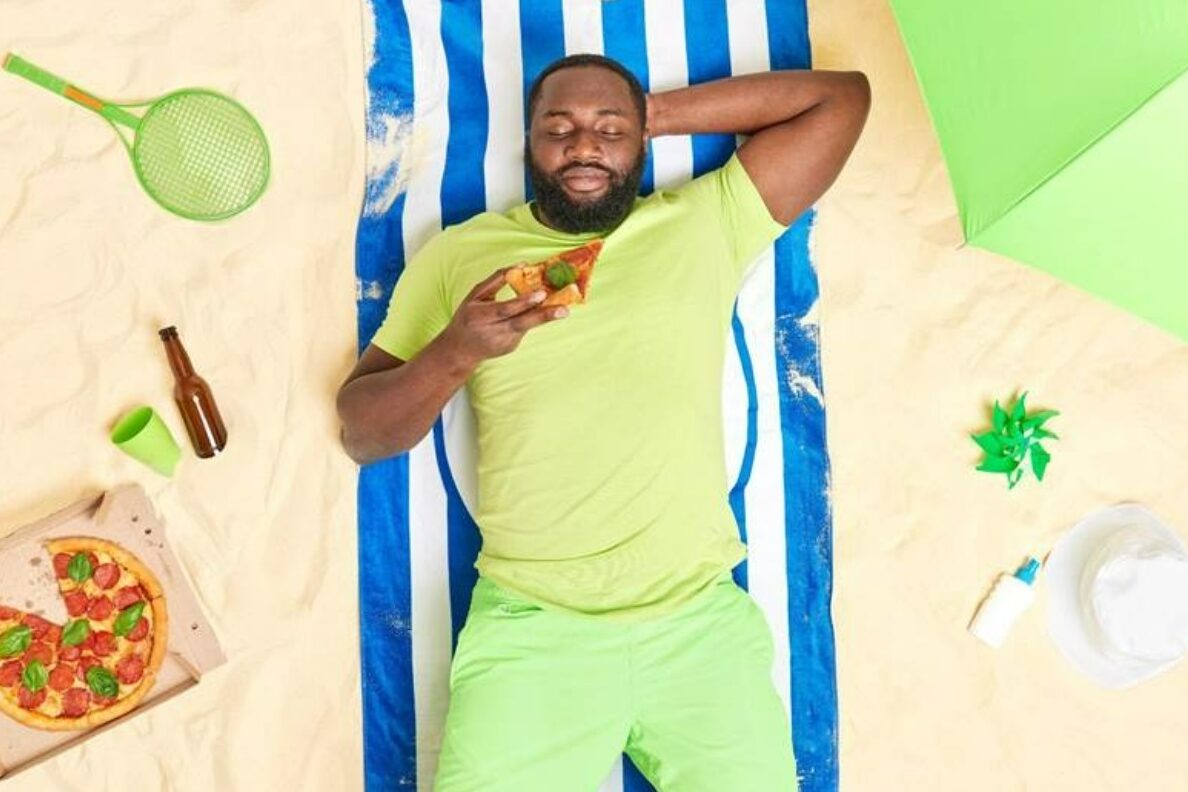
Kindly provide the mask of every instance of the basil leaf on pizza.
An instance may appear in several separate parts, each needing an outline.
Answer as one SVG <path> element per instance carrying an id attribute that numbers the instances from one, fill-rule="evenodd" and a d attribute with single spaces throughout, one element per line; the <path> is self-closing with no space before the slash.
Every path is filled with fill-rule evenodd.
<path id="1" fill-rule="evenodd" d="M 78 583 L 82 583 L 91 577 L 93 570 L 90 560 L 85 553 L 76 553 L 71 559 L 68 566 L 68 574 L 71 579 Z"/>
<path id="2" fill-rule="evenodd" d="M 28 647 L 31 641 L 31 629 L 26 625 L 21 624 L 13 627 L 0 634 L 0 658 L 11 657 L 23 653 Z"/>
<path id="3" fill-rule="evenodd" d="M 545 271 L 545 278 L 550 286 L 554 289 L 561 289 L 577 281 L 577 271 L 572 265 L 565 261 L 561 261 L 548 267 Z"/>
<path id="4" fill-rule="evenodd" d="M 139 601 L 122 610 L 116 618 L 114 622 L 112 632 L 117 636 L 125 636 L 134 628 L 141 616 L 145 606 L 144 601 Z"/>
<path id="5" fill-rule="evenodd" d="M 62 633 L 62 644 L 65 646 L 76 646 L 82 643 L 86 639 L 90 632 L 90 627 L 89 622 L 85 619 L 77 619 L 68 623 Z"/>
<path id="6" fill-rule="evenodd" d="M 35 693 L 42 689 L 46 684 L 48 680 L 48 673 L 44 665 L 38 660 L 33 660 L 27 664 L 22 673 L 22 683 L 29 692 Z"/>
<path id="7" fill-rule="evenodd" d="M 102 666 L 93 666 L 86 671 L 86 681 L 91 690 L 97 695 L 107 698 L 113 698 L 119 694 L 119 685 L 114 673 Z"/>

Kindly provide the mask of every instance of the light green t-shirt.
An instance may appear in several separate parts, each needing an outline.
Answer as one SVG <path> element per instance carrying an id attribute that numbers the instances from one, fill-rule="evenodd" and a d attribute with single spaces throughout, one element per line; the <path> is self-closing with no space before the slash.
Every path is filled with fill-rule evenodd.
<path id="1" fill-rule="evenodd" d="M 725 165 L 674 190 L 661 190 L 637 201 L 629 216 L 609 235 L 591 276 L 586 304 L 572 307 L 569 317 L 530 330 L 514 352 L 482 362 L 465 385 L 475 414 L 478 446 L 476 520 L 483 538 L 478 571 L 504 588 L 546 605 L 583 613 L 633 617 L 657 615 L 677 607 L 746 556 L 729 503 L 722 423 L 722 374 L 733 304 L 746 266 L 785 230 L 770 214 L 737 156 Z M 472 287 L 499 268 L 520 261 L 537 261 L 601 235 L 561 233 L 538 222 L 526 203 L 503 213 L 486 212 L 436 235 L 409 262 L 395 288 L 386 320 L 371 342 L 399 359 L 410 360 L 443 329 Z"/>

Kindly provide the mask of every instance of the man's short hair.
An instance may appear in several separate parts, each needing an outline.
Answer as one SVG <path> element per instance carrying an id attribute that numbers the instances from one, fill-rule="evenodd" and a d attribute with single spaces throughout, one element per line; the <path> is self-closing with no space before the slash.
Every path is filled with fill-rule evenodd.
<path id="1" fill-rule="evenodd" d="M 593 66 L 610 70 L 622 78 L 627 85 L 642 126 L 646 121 L 646 97 L 644 89 L 634 74 L 619 62 L 601 55 L 585 53 L 566 56 L 551 63 L 536 77 L 530 89 L 528 99 L 528 119 L 530 124 L 539 100 L 543 82 L 550 75 L 560 70 L 568 68 Z"/>

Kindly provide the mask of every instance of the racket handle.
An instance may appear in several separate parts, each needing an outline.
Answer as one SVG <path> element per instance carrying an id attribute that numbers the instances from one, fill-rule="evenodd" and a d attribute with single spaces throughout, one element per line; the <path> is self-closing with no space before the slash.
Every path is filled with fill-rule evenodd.
<path id="1" fill-rule="evenodd" d="M 133 129 L 138 127 L 140 119 L 117 106 L 111 105 L 45 70 L 10 52 L 4 60 L 3 67 L 6 71 L 24 78 L 50 91 L 60 95 L 115 122 L 120 123 Z"/>

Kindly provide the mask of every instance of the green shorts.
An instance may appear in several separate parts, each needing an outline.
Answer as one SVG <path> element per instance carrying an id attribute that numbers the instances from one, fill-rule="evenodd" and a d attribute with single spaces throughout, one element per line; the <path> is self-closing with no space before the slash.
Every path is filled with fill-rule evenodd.
<path id="1" fill-rule="evenodd" d="M 451 670 L 451 697 L 435 790 L 443 792 L 594 792 L 624 751 L 660 792 L 787 792 L 798 788 L 788 716 L 771 680 L 773 643 L 765 619 L 754 601 L 725 574 L 678 612 L 649 621 L 625 622 L 576 616 L 545 609 L 510 595 L 485 578 L 479 580 Z"/>

